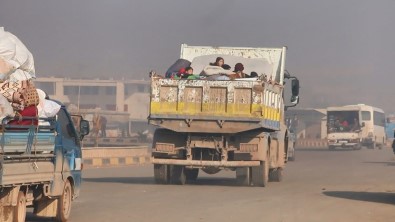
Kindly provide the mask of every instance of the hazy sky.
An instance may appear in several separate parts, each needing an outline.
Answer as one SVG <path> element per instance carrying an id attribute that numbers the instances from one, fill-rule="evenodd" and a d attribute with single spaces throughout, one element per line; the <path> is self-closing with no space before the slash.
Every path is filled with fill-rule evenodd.
<path id="1" fill-rule="evenodd" d="M 148 0 L 142 1 L 121 0 L 0 0 L 0 25 L 20 38 L 34 54 L 37 76 L 62 76 L 96 78 L 105 78 L 109 77 L 139 79 L 146 77 L 149 70 L 153 69 L 163 73 L 179 56 L 181 43 L 196 45 L 264 47 L 289 46 L 286 66 L 289 71 L 301 79 L 301 107 L 325 107 L 331 105 L 340 105 L 362 103 L 378 106 L 389 112 L 395 112 L 395 42 L 395 1 L 391 0 L 346 0 L 340 1 L 292 0 L 274 1 L 252 0 L 201 0 L 197 1 L 179 0 Z"/>

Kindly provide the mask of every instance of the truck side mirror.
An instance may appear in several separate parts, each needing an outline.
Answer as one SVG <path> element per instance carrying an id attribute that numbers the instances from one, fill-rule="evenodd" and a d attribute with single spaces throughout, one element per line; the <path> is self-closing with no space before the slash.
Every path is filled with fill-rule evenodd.
<path id="1" fill-rule="evenodd" d="M 292 104 L 298 104 L 299 102 L 299 96 L 292 96 L 290 100 Z"/>
<path id="2" fill-rule="evenodd" d="M 298 97 L 299 93 L 299 88 L 300 88 L 299 84 L 299 80 L 297 79 L 292 79 L 291 83 L 292 91 L 292 96 L 294 97 Z"/>
<path id="3" fill-rule="evenodd" d="M 81 139 L 85 136 L 89 134 L 90 129 L 89 125 L 89 121 L 85 120 L 81 120 L 80 123 L 80 131 Z"/>

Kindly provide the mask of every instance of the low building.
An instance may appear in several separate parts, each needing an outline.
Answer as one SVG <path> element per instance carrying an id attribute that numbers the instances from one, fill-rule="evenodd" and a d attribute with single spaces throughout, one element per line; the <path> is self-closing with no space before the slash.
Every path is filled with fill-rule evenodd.
<path id="1" fill-rule="evenodd" d="M 297 129 L 296 130 L 298 138 L 322 139 L 326 138 L 327 133 L 326 130 L 326 109 L 316 109 L 310 108 L 302 109 L 293 109 L 288 109 L 286 112 L 286 119 L 298 119 Z"/>
<path id="2" fill-rule="evenodd" d="M 43 78 L 36 78 L 35 83 L 36 87 L 45 91 L 50 98 L 61 101 L 66 105 L 73 105 L 77 107 L 77 109 L 99 109 L 109 111 L 127 112 L 130 113 L 130 119 L 145 120 L 148 115 L 149 100 L 150 80 L 111 80 L 89 79 L 75 79 L 65 78 L 45 77 Z"/>

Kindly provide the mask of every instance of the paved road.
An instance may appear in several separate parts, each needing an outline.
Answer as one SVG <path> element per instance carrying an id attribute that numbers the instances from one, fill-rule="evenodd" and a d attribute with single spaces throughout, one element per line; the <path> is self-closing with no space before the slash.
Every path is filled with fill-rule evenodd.
<path id="1" fill-rule="evenodd" d="M 84 171 L 84 182 L 80 198 L 74 202 L 71 219 L 72 222 L 87 221 L 134 221 L 138 222 L 149 221 L 161 221 L 165 222 L 176 221 L 228 221 L 251 221 L 312 222 L 355 221 L 362 222 L 367 221 L 372 222 L 395 221 L 395 161 L 394 156 L 390 149 L 376 150 L 363 149 L 358 151 L 330 151 L 318 150 L 298 150 L 295 162 L 290 162 L 287 166 L 285 173 L 284 181 L 279 183 L 270 183 L 267 188 L 253 187 L 242 187 L 236 186 L 233 171 L 225 171 L 213 176 L 201 174 L 196 184 L 180 186 L 176 185 L 155 185 L 153 179 L 152 165 L 117 168 L 91 169 Z M 29 215 L 28 220 L 33 221 L 42 221 Z"/>

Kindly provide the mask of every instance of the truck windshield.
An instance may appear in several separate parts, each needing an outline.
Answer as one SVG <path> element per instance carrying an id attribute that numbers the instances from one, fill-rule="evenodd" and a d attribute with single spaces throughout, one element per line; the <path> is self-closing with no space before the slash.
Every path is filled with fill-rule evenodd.
<path id="1" fill-rule="evenodd" d="M 327 121 L 328 133 L 337 132 L 354 132 L 360 130 L 359 117 L 359 112 L 357 111 L 328 111 L 327 116 Z"/>

